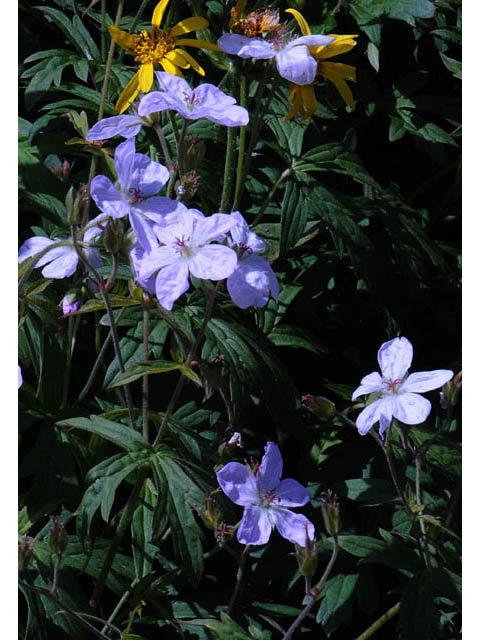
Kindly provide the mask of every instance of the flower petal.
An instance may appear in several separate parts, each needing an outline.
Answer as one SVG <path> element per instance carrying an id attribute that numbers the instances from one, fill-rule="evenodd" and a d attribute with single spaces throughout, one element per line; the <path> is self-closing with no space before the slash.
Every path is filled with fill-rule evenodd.
<path id="1" fill-rule="evenodd" d="M 304 515 L 295 513 L 281 507 L 273 507 L 270 510 L 271 516 L 273 517 L 276 527 L 281 536 L 293 543 L 305 547 L 307 544 L 307 535 L 310 540 L 315 539 L 315 530 L 314 526 Z"/>
<path id="2" fill-rule="evenodd" d="M 157 298 L 160 304 L 168 310 L 172 309 L 174 303 L 190 286 L 188 275 L 188 267 L 186 263 L 177 260 L 175 263 L 165 267 L 160 270 L 157 276 L 155 285 Z"/>
<path id="3" fill-rule="evenodd" d="M 163 67 L 164 71 L 173 75 L 183 78 L 183 75 L 178 67 L 170 61 L 167 57 L 163 57 L 160 61 L 161 66 Z"/>
<path id="4" fill-rule="evenodd" d="M 409 375 L 400 387 L 400 392 L 417 392 L 415 393 L 427 392 L 437 388 L 441 387 L 453 377 L 453 371 L 447 370 L 433 370 L 435 371 L 417 372 Z"/>
<path id="5" fill-rule="evenodd" d="M 258 485 L 267 493 L 278 486 L 280 482 L 280 478 L 282 474 L 283 466 L 283 460 L 278 446 L 272 442 L 267 442 L 264 455 L 259 469 L 257 473 L 257 477 Z"/>
<path id="6" fill-rule="evenodd" d="M 231 501 L 238 505 L 244 506 L 258 503 L 258 493 L 257 484 L 255 476 L 249 467 L 243 464 L 236 462 L 230 462 L 222 467 L 217 473 L 217 479 L 223 491 Z"/>
<path id="7" fill-rule="evenodd" d="M 275 494 L 280 500 L 277 506 L 292 507 L 302 506 L 310 501 L 310 496 L 308 490 L 296 480 L 289 478 L 280 481 L 280 483 L 275 490 Z"/>
<path id="8" fill-rule="evenodd" d="M 146 251 L 151 251 L 152 249 L 157 247 L 157 240 L 152 228 L 152 224 L 147 221 L 142 215 L 130 210 L 129 220 L 138 242 Z"/>
<path id="9" fill-rule="evenodd" d="M 128 83 L 120 95 L 115 106 L 115 110 L 117 114 L 123 113 L 127 108 L 131 106 L 138 94 L 140 90 L 139 81 L 139 70 Z"/>
<path id="10" fill-rule="evenodd" d="M 92 181 L 90 190 L 91 196 L 100 210 L 105 214 L 114 218 L 118 218 L 128 215 L 130 210 L 130 206 L 122 198 L 120 193 L 106 176 L 100 175 L 96 175 Z"/>
<path id="11" fill-rule="evenodd" d="M 120 46 L 128 51 L 133 50 L 136 45 L 139 36 L 128 33 L 124 31 L 115 25 L 111 25 L 109 28 L 110 35 L 115 42 Z"/>
<path id="12" fill-rule="evenodd" d="M 315 79 L 317 67 L 317 62 L 310 54 L 307 46 L 303 45 L 287 47 L 276 54 L 276 64 L 279 75 L 289 81 L 299 85 L 309 85 L 313 83 Z"/>
<path id="13" fill-rule="evenodd" d="M 86 140 L 91 141 L 108 139 L 118 135 L 128 138 L 135 137 L 139 132 L 141 128 L 145 123 L 141 118 L 136 115 L 124 115 L 120 116 L 115 116 L 102 119 L 91 128 L 86 136 Z"/>
<path id="14" fill-rule="evenodd" d="M 153 63 L 142 63 L 139 70 L 138 81 L 140 90 L 144 93 L 148 93 L 153 83 Z"/>
<path id="15" fill-rule="evenodd" d="M 56 241 L 49 238 L 44 237 L 40 236 L 35 236 L 26 240 L 22 245 L 19 250 L 18 259 L 18 263 L 21 263 L 28 258 L 31 257 L 40 252 L 50 245 L 55 243 Z M 46 256 L 47 255 L 51 252 L 47 252 Z"/>
<path id="16" fill-rule="evenodd" d="M 114 157 L 117 174 L 120 183 L 123 189 L 128 189 L 130 186 L 130 182 L 135 160 L 135 139 L 128 139 L 116 148 Z"/>
<path id="17" fill-rule="evenodd" d="M 134 159 L 128 184 L 128 188 L 138 189 L 142 197 L 150 196 L 158 193 L 169 180 L 170 174 L 167 168 L 163 165 L 150 159 L 151 158 L 143 154 L 136 153 Z"/>
<path id="18" fill-rule="evenodd" d="M 390 381 L 401 380 L 411 365 L 413 357 L 413 347 L 408 339 L 403 338 L 395 338 L 381 345 L 377 356 L 383 378 Z"/>
<path id="19" fill-rule="evenodd" d="M 181 21 L 176 25 L 169 30 L 169 34 L 173 36 L 177 36 L 194 31 L 208 27 L 208 22 L 205 18 L 199 17 L 191 17 Z"/>
<path id="20" fill-rule="evenodd" d="M 202 245 L 214 239 L 220 239 L 237 223 L 230 215 L 221 213 L 216 213 L 196 222 L 194 232 L 195 243 L 198 245 Z"/>
<path id="21" fill-rule="evenodd" d="M 300 28 L 301 32 L 303 36 L 307 35 L 311 35 L 311 31 L 309 26 L 302 14 L 298 11 L 290 8 L 285 10 L 286 13 L 292 14 L 295 18 Z"/>
<path id="22" fill-rule="evenodd" d="M 278 283 L 276 276 L 268 262 L 260 256 L 252 255 L 238 261 L 237 267 L 227 281 L 227 288 L 233 302 L 239 307 L 244 309 L 250 306 L 262 307 L 266 305 L 271 291 L 274 298 L 277 299 L 279 290 Z"/>
<path id="23" fill-rule="evenodd" d="M 74 247 L 69 247 L 69 253 L 55 259 L 42 269 L 42 275 L 46 278 L 54 278 L 59 279 L 71 276 L 75 272 L 79 259 Z"/>
<path id="24" fill-rule="evenodd" d="M 143 97 L 140 101 L 138 111 L 139 115 L 143 116 L 147 116 L 153 113 L 160 112 L 169 108 L 169 106 L 164 97 L 162 92 L 154 91 Z"/>
<path id="25" fill-rule="evenodd" d="M 331 36 L 323 35 L 313 35 L 309 34 L 297 38 L 290 42 L 286 47 L 294 47 L 300 45 L 305 45 L 309 47 L 317 47 L 321 46 L 325 47 L 329 45 L 334 42 L 335 38 Z"/>
<path id="26" fill-rule="evenodd" d="M 237 255 L 233 250 L 223 245 L 216 244 L 202 247 L 197 249 L 193 256 L 189 260 L 188 264 L 191 274 L 199 279 L 222 280 L 229 277 L 233 272 L 237 265 Z"/>
<path id="27" fill-rule="evenodd" d="M 222 50 L 218 45 L 211 42 L 206 41 L 198 39 L 183 38 L 176 40 L 177 45 L 182 46 L 188 46 L 196 48 L 205 49 L 219 52 Z"/>
<path id="28" fill-rule="evenodd" d="M 352 401 L 359 397 L 361 395 L 367 395 L 371 393 L 378 392 L 384 390 L 385 384 L 382 379 L 382 378 L 378 372 L 372 372 L 362 378 L 360 386 L 356 389 L 352 395 Z"/>
<path id="29" fill-rule="evenodd" d="M 270 510 L 264 509 L 254 505 L 250 505 L 245 507 L 241 523 L 237 533 L 237 539 L 242 544 L 261 545 L 267 543 L 271 535 L 272 527 L 268 514 Z"/>
<path id="30" fill-rule="evenodd" d="M 192 67 L 192 69 L 196 71 L 200 76 L 205 76 L 205 71 L 195 59 L 187 52 L 182 49 L 176 48 L 175 51 L 179 56 L 183 58 L 186 63 Z M 179 41 L 180 44 L 183 41 Z"/>
<path id="31" fill-rule="evenodd" d="M 361 435 L 365 435 L 380 418 L 384 404 L 386 398 L 381 398 L 366 406 L 358 416 L 356 422 L 357 429 Z"/>
<path id="32" fill-rule="evenodd" d="M 159 27 L 163 18 L 164 13 L 169 1 L 170 0 L 160 0 L 156 6 L 153 13 L 152 18 L 152 26 Z"/>
<path id="33" fill-rule="evenodd" d="M 218 44 L 224 52 L 244 58 L 269 59 L 275 57 L 276 53 L 273 47 L 270 43 L 263 39 L 251 38 L 238 34 L 225 34 L 218 39 Z"/>
<path id="34" fill-rule="evenodd" d="M 345 65 L 340 63 L 322 62 L 319 68 L 319 73 L 334 84 L 343 99 L 353 112 L 355 109 L 355 103 L 353 94 L 345 79 L 352 81 L 355 81 L 355 67 L 349 65 Z"/>
<path id="35" fill-rule="evenodd" d="M 395 400 L 393 407 L 393 416 L 405 424 L 419 424 L 425 421 L 431 410 L 431 403 L 424 397 L 415 393 L 400 393 L 395 396 L 390 397 Z"/>
<path id="36" fill-rule="evenodd" d="M 143 257 L 137 266 L 140 276 L 144 279 L 149 277 L 160 269 L 173 264 L 178 260 L 178 252 L 172 247 L 161 246 L 153 249 L 149 252 L 144 253 Z"/>

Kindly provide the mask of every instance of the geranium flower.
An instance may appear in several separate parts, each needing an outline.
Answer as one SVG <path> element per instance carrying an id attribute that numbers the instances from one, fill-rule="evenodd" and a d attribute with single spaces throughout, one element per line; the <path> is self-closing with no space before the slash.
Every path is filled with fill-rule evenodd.
<path id="1" fill-rule="evenodd" d="M 250 306 L 262 307 L 267 304 L 270 293 L 277 301 L 279 290 L 278 281 L 269 263 L 263 258 L 256 254 L 265 252 L 265 243 L 254 232 L 250 231 L 248 224 L 239 212 L 234 212 L 230 215 L 238 222 L 230 232 L 231 237 L 230 246 L 236 249 L 238 256 L 238 263 L 236 269 L 227 280 L 227 289 L 234 303 L 241 308 L 246 308 Z"/>
<path id="2" fill-rule="evenodd" d="M 241 523 L 236 535 L 241 544 L 260 545 L 268 543 L 273 527 L 276 527 L 281 535 L 292 543 L 305 547 L 308 539 L 313 540 L 315 535 L 314 525 L 304 516 L 290 511 L 288 507 L 297 507 L 305 505 L 310 499 L 307 489 L 295 480 L 289 478 L 280 480 L 283 468 L 283 460 L 277 445 L 272 442 L 268 442 L 258 471 L 254 474 L 249 466 L 234 462 L 227 463 L 217 474 L 218 481 L 225 494 L 236 504 L 245 507 Z"/>
<path id="3" fill-rule="evenodd" d="M 174 110 L 187 120 L 196 120 L 202 118 L 206 118 L 216 123 L 226 126 L 246 126 L 249 121 L 249 115 L 247 109 L 235 104 L 236 100 L 223 92 L 212 84 L 201 84 L 192 90 L 187 82 L 182 78 L 177 77 L 165 72 L 155 72 L 162 92 L 153 92 L 141 99 L 138 111 L 139 115 L 144 116 L 168 109 Z"/>
<path id="4" fill-rule="evenodd" d="M 237 256 L 233 250 L 221 244 L 209 244 L 214 241 L 222 239 L 235 223 L 229 214 L 217 213 L 205 218 L 198 210 L 188 209 L 173 222 L 163 226 L 153 225 L 154 232 L 162 245 L 145 254 L 141 262 L 139 271 L 141 280 L 145 282 L 158 271 L 155 281 L 155 291 L 161 305 L 170 311 L 175 301 L 189 288 L 189 274 L 200 279 L 221 280 L 231 275 L 237 264 Z"/>
<path id="5" fill-rule="evenodd" d="M 328 34 L 333 40 L 327 47 L 323 46 L 310 47 L 310 52 L 317 64 L 315 77 L 324 77 L 333 83 L 346 103 L 352 111 L 356 108 L 352 92 L 346 81 L 356 82 L 356 70 L 354 66 L 341 63 L 325 62 L 325 60 L 341 54 L 351 50 L 356 44 L 354 39 L 358 35 L 342 35 Z M 287 120 L 293 118 L 298 112 L 303 120 L 315 114 L 318 104 L 316 99 L 313 83 L 292 83 L 289 88 L 289 93 L 292 106 L 285 118 Z M 297 10 L 287 8 L 286 12 L 291 13 L 297 21 L 304 36 L 311 35 L 311 30 L 303 16 Z"/>
<path id="6" fill-rule="evenodd" d="M 192 17 L 181 21 L 166 31 L 159 28 L 169 0 L 160 0 L 154 10 L 152 17 L 152 28 L 151 32 L 144 30 L 139 34 L 130 34 L 113 25 L 109 27 L 110 34 L 115 42 L 134 56 L 135 61 L 140 63 L 140 68 L 121 93 L 116 104 L 116 113 L 123 113 L 137 96 L 140 90 L 144 93 L 150 91 L 153 81 L 154 65 L 160 65 L 166 72 L 182 77 L 181 69 L 192 68 L 201 75 L 205 75 L 203 68 L 185 51 L 179 47 L 187 46 L 218 51 L 218 46 L 209 42 L 195 39 L 185 38 L 179 39 L 178 36 L 207 27 L 209 22 L 203 17 Z"/>
<path id="7" fill-rule="evenodd" d="M 383 438 L 385 430 L 389 427 L 393 417 L 406 424 L 412 425 L 424 422 L 431 410 L 431 403 L 419 394 L 441 387 L 454 376 L 451 370 L 438 370 L 415 373 L 407 375 L 413 356 L 413 348 L 408 339 L 402 337 L 391 340 L 383 344 L 380 348 L 377 356 L 381 371 L 381 375 L 377 372 L 373 372 L 362 378 L 360 386 L 356 389 L 352 396 L 352 401 L 362 395 L 373 393 L 380 394 L 378 398 L 366 406 L 357 418 L 356 425 L 360 434 L 365 435 L 376 422 L 380 423 L 379 435 Z"/>
<path id="8" fill-rule="evenodd" d="M 299 85 L 311 84 L 314 80 L 317 69 L 317 61 L 310 55 L 309 47 L 327 46 L 333 41 L 333 37 L 318 35 L 308 35 L 291 39 L 284 29 L 280 29 L 270 34 L 270 39 L 252 38 L 237 34 L 225 34 L 218 40 L 218 44 L 224 52 L 236 55 L 242 58 L 269 59 L 274 58 L 280 76 Z"/>
<path id="9" fill-rule="evenodd" d="M 78 264 L 79 258 L 72 241 L 67 238 L 52 239 L 41 236 L 34 236 L 23 243 L 19 251 L 18 262 L 21 263 L 28 258 L 33 256 L 43 251 L 48 247 L 62 241 L 68 243 L 63 246 L 55 247 L 46 252 L 38 261 L 35 265 L 35 268 L 44 267 L 41 274 L 46 278 L 60 279 L 71 276 L 75 271 Z M 90 228 L 85 231 L 84 238 L 84 243 L 90 243 L 96 237 L 102 233 L 102 227 L 95 224 L 103 222 L 106 217 L 102 214 L 90 222 Z M 82 249 L 87 259 L 93 267 L 98 267 L 102 266 L 102 259 L 98 250 L 93 247 L 83 246 Z"/>
<path id="10" fill-rule="evenodd" d="M 168 169 L 159 163 L 152 161 L 147 155 L 135 153 L 135 139 L 128 139 L 117 147 L 115 151 L 115 164 L 120 186 L 120 190 L 116 188 L 106 176 L 96 175 L 91 184 L 91 195 L 100 210 L 112 218 L 120 218 L 128 215 L 132 227 L 139 242 L 148 250 L 156 241 L 146 218 L 158 223 L 168 213 L 180 212 L 186 209 L 184 205 L 166 197 L 153 195 L 159 192 L 168 180 L 170 175 Z"/>
<path id="11" fill-rule="evenodd" d="M 105 140 L 118 135 L 127 139 L 135 137 L 139 132 L 142 126 L 151 124 L 147 120 L 136 115 L 119 115 L 105 118 L 96 123 L 89 131 L 86 137 L 86 141 Z"/>

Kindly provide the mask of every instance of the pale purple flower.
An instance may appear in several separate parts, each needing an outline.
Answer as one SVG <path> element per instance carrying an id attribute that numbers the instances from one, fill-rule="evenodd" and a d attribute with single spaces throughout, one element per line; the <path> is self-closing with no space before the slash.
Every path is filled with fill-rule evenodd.
<path id="1" fill-rule="evenodd" d="M 18 389 L 22 386 L 23 382 L 22 371 L 20 365 L 18 365 Z"/>
<path id="2" fill-rule="evenodd" d="M 178 202 L 162 196 L 153 196 L 162 189 L 169 178 L 169 170 L 164 166 L 151 160 L 147 155 L 135 153 L 135 139 L 128 139 L 117 147 L 115 153 L 115 162 L 120 188 L 116 188 L 107 176 L 97 175 L 91 182 L 91 195 L 100 210 L 113 218 L 120 218 L 128 215 L 132 227 L 138 240 L 145 249 L 149 250 L 155 240 L 147 219 L 159 223 L 166 214 L 186 210 L 185 206 Z"/>
<path id="3" fill-rule="evenodd" d="M 378 353 L 378 360 L 381 371 L 381 375 L 377 372 L 373 372 L 362 378 L 360 385 L 351 396 L 354 401 L 358 396 L 372 393 L 379 394 L 379 398 L 366 406 L 357 418 L 356 425 L 360 434 L 365 435 L 376 422 L 380 423 L 379 436 L 383 437 L 393 418 L 410 425 L 424 422 L 431 410 L 431 403 L 419 394 L 442 386 L 453 377 L 453 372 L 449 370 L 437 370 L 425 372 L 420 372 L 407 375 L 413 358 L 413 347 L 407 338 L 395 338 L 381 345 Z"/>
<path id="4" fill-rule="evenodd" d="M 140 115 L 145 116 L 168 109 L 174 110 L 187 120 L 195 120 L 204 118 L 225 126 L 246 126 L 249 121 L 249 115 L 246 109 L 235 104 L 236 100 L 223 92 L 212 84 L 201 84 L 192 90 L 186 80 L 166 72 L 155 72 L 162 91 L 152 92 L 143 97 L 140 103 L 138 111 Z"/>
<path id="5" fill-rule="evenodd" d="M 118 135 L 127 139 L 134 138 L 139 132 L 142 126 L 150 126 L 150 122 L 146 119 L 142 118 L 137 115 L 119 115 L 105 118 L 96 123 L 89 131 L 86 137 L 87 141 L 105 140 Z"/>
<path id="6" fill-rule="evenodd" d="M 230 215 L 217 213 L 205 218 L 200 211 L 189 209 L 168 224 L 154 226 L 154 232 L 162 245 L 145 254 L 141 262 L 139 271 L 141 279 L 145 282 L 156 272 L 155 289 L 158 300 L 166 309 L 171 310 L 173 304 L 189 287 L 189 274 L 200 279 L 221 280 L 230 276 L 237 264 L 237 256 L 233 250 L 221 244 L 209 244 L 213 241 L 222 239 L 235 223 Z"/>
<path id="7" fill-rule="evenodd" d="M 63 317 L 73 313 L 77 311 L 80 305 L 80 301 L 76 300 L 77 295 L 75 291 L 71 293 L 67 293 L 63 298 L 61 302 L 62 311 Z"/>
<path id="8" fill-rule="evenodd" d="M 75 271 L 78 264 L 79 258 L 71 240 L 64 238 L 52 239 L 41 236 L 34 236 L 24 242 L 19 251 L 18 262 L 21 263 L 28 258 L 32 257 L 59 242 L 68 242 L 68 244 L 50 249 L 35 263 L 35 268 L 44 267 L 41 274 L 46 278 L 50 278 L 59 279 L 71 276 Z M 101 227 L 94 224 L 97 220 L 99 224 L 106 217 L 102 214 L 91 221 L 91 227 L 85 231 L 84 238 L 84 243 L 90 243 L 96 237 L 102 233 Z M 99 251 L 93 247 L 81 247 L 87 259 L 93 267 L 102 267 L 102 260 Z"/>
<path id="9" fill-rule="evenodd" d="M 237 268 L 227 280 L 227 289 L 234 303 L 241 308 L 246 308 L 250 306 L 262 307 L 267 304 L 270 292 L 276 301 L 279 293 L 278 281 L 269 263 L 264 258 L 255 254 L 265 252 L 265 243 L 254 232 L 250 231 L 248 224 L 239 212 L 234 212 L 230 215 L 238 222 L 230 232 L 231 237 L 230 246 L 236 249 L 238 256 Z"/>
<path id="10" fill-rule="evenodd" d="M 265 453 L 258 471 L 255 475 L 249 466 L 234 462 L 227 463 L 217 474 L 218 481 L 225 494 L 236 504 L 245 507 L 241 523 L 237 533 L 238 541 L 243 544 L 260 545 L 268 542 L 273 527 L 276 527 L 281 535 L 292 543 L 305 547 L 308 539 L 313 540 L 315 535 L 314 525 L 304 516 L 290 511 L 288 507 L 297 507 L 305 505 L 310 499 L 307 489 L 295 480 L 289 478 L 281 480 L 283 465 L 282 457 L 276 444 L 268 442 L 265 448 Z"/>
<path id="11" fill-rule="evenodd" d="M 309 51 L 308 46 L 327 46 L 336 38 L 320 35 L 308 35 L 288 40 L 289 35 L 279 34 L 269 40 L 260 38 L 252 38 L 238 34 L 225 34 L 218 39 L 218 44 L 224 52 L 244 58 L 267 59 L 275 58 L 278 73 L 283 78 L 298 85 L 308 85 L 314 82 L 317 69 L 317 62 Z"/>

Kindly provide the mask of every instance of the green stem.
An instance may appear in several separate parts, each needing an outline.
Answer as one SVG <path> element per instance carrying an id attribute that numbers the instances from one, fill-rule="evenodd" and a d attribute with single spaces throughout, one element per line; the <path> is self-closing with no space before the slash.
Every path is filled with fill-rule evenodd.
<path id="1" fill-rule="evenodd" d="M 106 0 L 102 0 L 101 3 L 101 58 L 104 62 L 106 58 Z"/>
<path id="2" fill-rule="evenodd" d="M 70 376 L 71 366 L 75 344 L 76 335 L 77 333 L 80 320 L 80 316 L 69 316 L 67 321 L 68 323 L 68 330 L 67 345 L 66 360 L 64 378 L 64 382 L 63 395 L 61 407 L 64 408 L 67 404 Z"/>
<path id="3" fill-rule="evenodd" d="M 142 431 L 144 439 L 148 442 L 149 438 L 149 384 L 148 375 L 144 375 L 142 379 Z M 148 361 L 149 355 L 149 351 L 148 344 L 149 340 L 150 324 L 149 305 L 146 303 L 143 310 L 143 358 L 145 362 Z"/>
<path id="4" fill-rule="evenodd" d="M 282 640 L 288 640 L 311 610 L 317 600 L 334 565 L 338 554 L 338 541 L 336 536 L 333 536 L 333 549 L 331 558 L 320 580 L 312 590 L 312 598 L 292 624 L 284 635 Z"/>
<path id="5" fill-rule="evenodd" d="M 237 572 L 235 587 L 230 600 L 228 607 L 228 615 L 232 615 L 238 599 L 242 585 L 245 569 L 246 561 L 248 557 L 250 550 L 250 545 L 246 545 L 240 556 L 240 560 L 239 565 Z"/>
<path id="6" fill-rule="evenodd" d="M 399 612 L 400 606 L 400 602 L 395 604 L 395 605 L 379 618 L 359 636 L 354 640 L 366 640 L 370 637 L 380 628 L 387 622 L 395 615 Z"/>
<path id="7" fill-rule="evenodd" d="M 203 337 L 206 327 L 211 316 L 216 295 L 221 282 L 222 281 L 218 281 L 212 290 L 207 300 L 205 313 L 202 324 L 197 335 L 194 343 L 186 359 L 185 364 L 189 365 L 192 361 Z M 187 377 L 182 374 L 180 377 L 163 418 L 153 445 L 154 449 L 158 445 L 171 415 L 172 414 L 183 387 L 187 379 Z"/>
<path id="8" fill-rule="evenodd" d="M 159 140 L 164 156 L 165 161 L 168 169 L 172 174 L 173 168 L 173 164 L 167 142 L 161 127 L 157 121 L 153 126 Z"/>
<path id="9" fill-rule="evenodd" d="M 101 631 L 105 633 L 111 624 L 112 626 L 113 621 L 117 615 L 130 593 L 130 589 L 127 589 L 123 594 L 120 599 Z"/>
<path id="10" fill-rule="evenodd" d="M 219 212 L 227 212 L 233 189 L 233 164 L 236 136 L 236 127 L 228 127 L 227 136 L 227 142 L 225 162 L 223 183 L 223 187 Z"/>
<path id="11" fill-rule="evenodd" d="M 124 508 L 109 549 L 100 573 L 99 578 L 94 590 L 90 603 L 93 610 L 95 610 L 98 604 L 102 594 L 104 585 L 112 564 L 115 555 L 133 515 L 134 510 L 137 505 L 137 500 L 146 477 L 148 473 L 148 468 L 144 468 L 139 470 L 136 481 L 129 498 Z"/>
<path id="12" fill-rule="evenodd" d="M 245 156 L 246 134 L 247 126 L 241 126 L 239 134 L 239 147 L 236 174 L 236 180 L 234 196 L 234 206 L 239 200 L 239 196 L 243 172 L 243 168 Z M 242 72 L 240 80 L 240 105 L 245 108 L 246 105 L 246 76 Z M 232 206 L 232 211 L 236 210 Z"/>
<path id="13" fill-rule="evenodd" d="M 421 462 L 420 454 L 417 452 L 415 455 L 415 467 L 416 471 L 415 478 L 416 495 L 415 499 L 418 506 L 423 505 L 420 482 Z M 426 537 L 426 531 L 425 522 L 420 518 L 419 520 L 421 533 L 423 544 L 423 549 L 425 561 L 427 568 L 431 570 L 431 562 L 430 555 L 428 547 L 428 541 Z"/>
<path id="14" fill-rule="evenodd" d="M 281 183 L 291 174 L 292 170 L 291 168 L 288 168 L 282 172 L 275 182 L 255 218 L 251 226 L 254 226 L 260 223 L 263 218 L 266 208 L 270 202 Z"/>
<path id="15" fill-rule="evenodd" d="M 138 23 L 143 14 L 143 12 L 149 0 L 143 0 L 134 18 L 130 27 L 129 32 L 133 34 Z M 121 49 L 118 59 L 121 63 L 125 54 L 125 50 Z"/>

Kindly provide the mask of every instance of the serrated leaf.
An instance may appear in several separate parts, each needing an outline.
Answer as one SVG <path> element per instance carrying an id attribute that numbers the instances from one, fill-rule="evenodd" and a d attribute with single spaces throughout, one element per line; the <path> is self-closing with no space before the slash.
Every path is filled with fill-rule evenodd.
<path id="1" fill-rule="evenodd" d="M 339 574 L 325 583 L 325 595 L 322 601 L 316 617 L 317 622 L 321 624 L 329 637 L 341 624 L 349 625 L 353 605 L 354 593 L 358 578 L 358 574 Z"/>
<path id="2" fill-rule="evenodd" d="M 77 428 L 96 434 L 107 440 L 112 442 L 121 448 L 127 451 L 138 451 L 150 448 L 150 446 L 138 432 L 122 424 L 106 420 L 100 416 L 91 415 L 90 418 L 72 418 L 58 422 L 58 426 Z"/>

